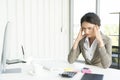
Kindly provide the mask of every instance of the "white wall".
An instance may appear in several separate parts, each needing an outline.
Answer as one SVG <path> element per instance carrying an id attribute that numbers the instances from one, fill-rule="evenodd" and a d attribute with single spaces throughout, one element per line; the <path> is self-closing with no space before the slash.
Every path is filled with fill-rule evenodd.
<path id="1" fill-rule="evenodd" d="M 30 57 L 39 58 L 62 58 L 66 59 L 67 56 L 69 51 L 69 0 L 3 0 L 4 2 L 5 7 L 2 8 L 6 11 L 5 12 L 3 12 L 3 14 L 5 21 L 10 21 L 10 22 L 9 26 L 11 27 L 9 36 L 10 36 L 9 42 L 10 42 L 8 46 L 9 46 L 8 50 L 10 55 L 8 56 L 11 58 L 20 58 L 22 57 L 21 52 L 21 46 L 22 44 L 25 50 L 25 56 L 26 58 Z M 0 30 L 3 32 L 3 26 Z M 7 18 L 5 17 L 6 15 L 7 17 Z M 1 1 L 0 3 L 2 4 Z M 2 11 L 1 9 L 0 12 Z M 1 13 L 0 15 L 1 17 Z"/>

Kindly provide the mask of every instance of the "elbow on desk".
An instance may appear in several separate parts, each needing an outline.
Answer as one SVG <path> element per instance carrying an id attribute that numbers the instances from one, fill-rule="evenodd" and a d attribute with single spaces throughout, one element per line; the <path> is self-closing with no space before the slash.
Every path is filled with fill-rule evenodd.
<path id="1" fill-rule="evenodd" d="M 71 64 L 74 62 L 68 59 L 68 62 Z"/>
<path id="2" fill-rule="evenodd" d="M 75 59 L 74 57 L 71 57 L 70 53 L 68 56 L 68 61 L 70 64 L 74 63 Z"/>
<path id="3" fill-rule="evenodd" d="M 104 70 L 105 69 L 110 67 L 111 65 L 111 63 L 103 65 Z"/>
<path id="4" fill-rule="evenodd" d="M 103 66 L 104 69 L 108 68 L 108 66 Z"/>
<path id="5" fill-rule="evenodd" d="M 74 60 L 73 60 L 69 58 L 68 57 L 68 61 L 70 64 L 74 63 Z"/>

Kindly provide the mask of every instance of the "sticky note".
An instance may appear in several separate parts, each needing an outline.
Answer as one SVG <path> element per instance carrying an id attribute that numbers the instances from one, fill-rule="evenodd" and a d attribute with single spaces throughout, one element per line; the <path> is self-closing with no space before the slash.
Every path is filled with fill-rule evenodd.
<path id="1" fill-rule="evenodd" d="M 64 71 L 73 71 L 73 69 L 71 68 L 64 68 Z"/>
<path id="2" fill-rule="evenodd" d="M 82 69 L 81 72 L 84 73 L 91 73 L 91 70 L 89 69 Z"/>

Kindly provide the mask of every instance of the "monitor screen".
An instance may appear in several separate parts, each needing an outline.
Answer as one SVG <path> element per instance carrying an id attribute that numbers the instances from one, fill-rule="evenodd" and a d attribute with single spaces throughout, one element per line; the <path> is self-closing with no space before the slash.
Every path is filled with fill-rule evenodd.
<path id="1" fill-rule="evenodd" d="M 0 71 L 2 73 L 6 71 L 5 64 L 6 66 L 6 51 L 7 41 L 8 31 L 8 27 L 9 23 L 8 21 L 5 27 L 4 32 L 3 45 L 1 58 L 1 63 L 0 68 L 1 66 Z"/>
<path id="2" fill-rule="evenodd" d="M 8 47 L 9 39 L 10 35 L 9 37 L 10 25 L 9 27 L 10 22 L 7 22 L 6 26 L 5 27 L 4 32 L 3 45 L 1 58 L 0 71 L 0 73 L 20 73 L 21 72 L 21 68 L 18 68 L 6 69 L 6 65 L 7 61 L 6 63 L 8 54 Z"/>

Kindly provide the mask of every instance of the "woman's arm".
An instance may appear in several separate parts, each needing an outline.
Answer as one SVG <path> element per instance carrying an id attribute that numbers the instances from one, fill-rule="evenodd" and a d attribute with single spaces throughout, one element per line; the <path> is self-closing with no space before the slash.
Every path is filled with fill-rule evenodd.
<path id="1" fill-rule="evenodd" d="M 99 47 L 99 51 L 101 59 L 101 63 L 104 68 L 106 68 L 110 67 L 110 66 L 112 62 L 112 49 L 111 40 L 109 39 L 105 42 L 107 42 L 103 47 Z"/>
<path id="2" fill-rule="evenodd" d="M 101 59 L 101 63 L 104 68 L 106 68 L 110 66 L 112 61 L 112 58 L 111 60 L 112 57 L 111 58 L 112 51 L 111 39 L 107 37 L 106 38 L 105 44 L 104 44 L 101 34 L 99 30 L 99 28 L 97 25 L 95 28 L 94 26 L 94 31 L 96 35 L 96 38 L 98 42 L 99 51 Z"/>
<path id="3" fill-rule="evenodd" d="M 82 29 L 83 28 L 81 28 L 77 37 L 73 45 L 72 49 L 71 49 L 69 54 L 68 57 L 68 61 L 69 63 L 73 63 L 78 57 L 81 51 L 80 52 L 79 44 L 80 40 L 84 37 L 86 36 L 84 35 L 82 35 L 82 31 L 83 33 Z"/>
<path id="4" fill-rule="evenodd" d="M 72 50 L 71 48 L 69 55 L 68 56 L 68 62 L 71 63 L 75 62 L 75 61 L 78 57 L 81 51 L 80 50 L 78 46 L 75 50 L 72 46 Z"/>

